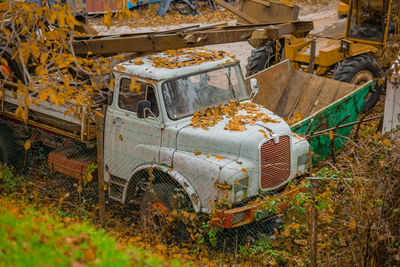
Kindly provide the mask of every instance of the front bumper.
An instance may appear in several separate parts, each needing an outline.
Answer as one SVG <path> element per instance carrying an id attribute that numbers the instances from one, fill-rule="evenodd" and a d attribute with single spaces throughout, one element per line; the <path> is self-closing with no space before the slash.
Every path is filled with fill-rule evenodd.
<path id="1" fill-rule="evenodd" d="M 297 185 L 296 187 L 284 190 L 282 192 L 270 197 L 267 199 L 259 200 L 238 208 L 228 209 L 224 210 L 220 209 L 212 213 L 211 222 L 212 225 L 223 228 L 234 228 L 248 224 L 252 222 L 260 220 L 270 215 L 270 213 L 265 211 L 266 207 L 267 207 L 271 200 L 275 200 L 280 199 L 277 205 L 279 212 L 283 212 L 287 210 L 290 206 L 290 202 L 292 197 L 302 192 L 307 191 L 305 187 L 301 185 Z"/>

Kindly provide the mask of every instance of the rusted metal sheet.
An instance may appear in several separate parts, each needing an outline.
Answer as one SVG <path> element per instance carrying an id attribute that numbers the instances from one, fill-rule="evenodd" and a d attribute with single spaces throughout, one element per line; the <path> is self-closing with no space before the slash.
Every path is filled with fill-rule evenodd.
<path id="1" fill-rule="evenodd" d="M 51 171 L 56 171 L 65 175 L 75 178 L 80 179 L 84 179 L 85 173 L 88 168 L 89 164 L 96 164 L 96 159 L 95 154 L 80 153 L 71 153 L 65 150 L 59 151 L 53 151 L 49 153 L 48 160 L 48 164 Z"/>
<path id="2" fill-rule="evenodd" d="M 277 1 L 259 0 L 241 0 L 240 11 L 250 17 L 257 18 L 258 23 L 281 23 L 291 21 L 296 21 L 298 18 L 299 10 L 300 10 L 298 6 L 291 4 L 281 3 L 277 3 Z M 239 18 L 238 23 L 244 23 L 243 18 Z"/>
<path id="3" fill-rule="evenodd" d="M 230 209 L 224 210 L 216 210 L 211 219 L 211 224 L 219 227 L 228 228 L 233 228 L 245 225 L 252 222 L 271 216 L 271 214 L 266 208 L 271 200 L 280 199 L 284 201 L 278 201 L 278 208 L 282 213 L 290 207 L 291 198 L 296 195 L 307 190 L 308 189 L 300 185 L 299 185 L 297 186 L 286 190 L 276 195 L 270 197 L 266 197 L 265 200 L 257 201 L 241 207 L 237 208 Z M 244 220 L 240 221 L 234 217 L 242 217 Z"/>
<path id="4" fill-rule="evenodd" d="M 78 117 L 74 114 L 69 115 L 65 113 L 68 109 L 67 105 L 57 105 L 46 102 L 42 102 L 38 105 L 32 105 L 27 114 L 27 121 L 15 115 L 15 111 L 19 104 L 19 101 L 24 97 L 18 96 L 15 100 L 12 88 L 16 88 L 18 84 L 0 79 L 1 82 L 6 84 L 10 87 L 3 87 L 3 94 L 5 98 L 0 104 L 1 107 L 0 112 L 1 115 L 26 123 L 28 125 L 39 128 L 44 129 L 49 132 L 83 142 L 95 140 L 96 137 L 95 122 L 87 109 L 81 108 L 81 112 Z M 98 102 L 92 107 L 97 108 L 102 103 Z"/>
<path id="5" fill-rule="evenodd" d="M 117 0 L 86 0 L 87 12 L 90 13 L 101 13 L 109 11 L 107 10 L 109 9 L 113 11 L 115 11 L 119 9 L 117 4 Z"/>
<path id="6" fill-rule="evenodd" d="M 164 50 L 191 47 L 199 47 L 207 45 L 236 42 L 245 41 L 250 37 L 252 32 L 256 30 L 263 30 L 266 38 L 276 38 L 284 34 L 289 34 L 297 32 L 305 32 L 310 31 L 313 27 L 313 22 L 290 22 L 292 23 L 279 24 L 275 25 L 267 24 L 239 26 L 216 26 L 210 29 L 207 25 L 207 29 L 201 28 L 184 30 L 178 29 L 174 31 L 158 32 L 152 32 L 136 34 L 118 35 L 83 37 L 76 37 L 73 44 L 76 55 L 86 55 L 90 52 L 97 55 L 111 55 L 121 53 L 134 53 L 132 52 L 142 53 L 164 51 Z"/>
<path id="7" fill-rule="evenodd" d="M 239 16 L 240 19 L 246 23 L 257 24 L 261 23 L 259 21 L 259 20 L 252 16 L 243 12 L 237 8 L 228 3 L 223 0 L 213 0 L 214 2 L 223 7 L 227 9 L 236 15 Z"/>
<path id="8" fill-rule="evenodd" d="M 259 88 L 259 92 L 255 98 L 254 102 L 262 105 L 273 111 L 282 117 L 291 119 L 296 113 L 300 113 L 307 117 L 353 91 L 358 87 L 349 83 L 345 83 L 310 74 L 294 69 L 287 60 L 247 78 L 255 78 L 258 80 Z"/>
<path id="9" fill-rule="evenodd" d="M 291 121 L 294 117 L 298 117 L 298 122 L 294 121 L 291 127 L 292 132 L 306 136 L 312 149 L 313 155 L 313 163 L 325 159 L 330 154 L 335 161 L 335 151 L 343 146 L 347 140 L 346 138 L 351 132 L 353 124 L 357 119 L 363 107 L 367 94 L 373 90 L 373 80 L 360 86 L 333 80 L 296 70 L 291 66 L 289 61 L 287 60 L 247 78 L 257 78 L 259 87 L 259 92 L 255 98 L 254 102 L 265 106 L 280 116 L 286 118 Z M 341 126 L 348 124 L 345 128 Z M 327 129 L 331 129 L 328 131 L 323 131 Z M 331 136 L 328 135 L 330 131 Z"/>

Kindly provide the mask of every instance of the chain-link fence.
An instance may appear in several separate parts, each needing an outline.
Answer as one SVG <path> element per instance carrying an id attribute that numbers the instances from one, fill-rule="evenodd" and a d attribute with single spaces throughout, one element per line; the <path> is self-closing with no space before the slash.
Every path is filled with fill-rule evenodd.
<path id="1" fill-rule="evenodd" d="M 164 148 L 177 146 L 166 142 L 152 151 L 155 144 L 149 144 L 149 140 L 160 135 L 150 136 L 146 132 L 146 126 L 139 130 L 123 123 L 118 129 L 112 127 L 119 121 L 105 117 L 105 124 L 90 125 L 104 143 L 95 139 L 82 142 L 67 136 L 51 132 L 51 128 L 43 128 L 40 123 L 24 123 L 12 118 L 2 117 L 0 123 L 1 191 L 6 194 L 16 190 L 13 186 L 17 184 L 21 194 L 29 200 L 39 202 L 49 207 L 56 207 L 62 216 L 77 216 L 87 218 L 111 231 L 122 241 L 140 244 L 149 249 L 154 249 L 157 244 L 162 243 L 169 247 L 183 247 L 192 253 L 220 259 L 221 263 L 245 263 L 274 265 L 297 264 L 350 265 L 363 263 L 372 267 L 386 261 L 377 251 L 384 251 L 389 263 L 397 262 L 398 248 L 396 229 L 397 205 L 395 199 L 398 177 L 398 148 L 395 141 L 379 138 L 361 144 L 350 141 L 337 159 L 338 165 L 320 170 L 317 175 L 329 178 L 311 179 L 300 178 L 272 193 L 251 193 L 251 178 L 253 173 L 259 179 L 260 166 L 249 167 L 238 159 L 233 160 L 241 168 L 230 166 L 223 147 L 212 147 L 216 152 L 211 154 L 204 151 L 204 144 L 188 143 L 184 150 L 195 151 L 179 154 L 177 150 L 171 154 L 173 165 L 159 164 Z M 270 167 L 268 175 L 281 175 L 291 169 L 291 164 L 285 164 L 284 157 L 276 157 L 263 164 Z M 215 174 L 223 175 L 222 168 L 228 168 L 228 178 L 239 176 L 233 184 L 222 182 Z M 105 214 L 101 214 L 102 205 L 99 193 L 105 193 Z M 100 181 L 98 174 L 104 172 L 104 181 Z M 135 151 L 134 141 L 139 148 Z M 354 165 L 358 160 L 359 168 Z"/>
<path id="2" fill-rule="evenodd" d="M 248 190 L 249 184 L 248 178 L 251 173 L 258 175 L 258 168 L 239 168 L 228 167 L 230 175 L 243 174 L 244 180 L 240 180 L 234 185 L 218 181 L 212 171 L 219 171 L 227 162 L 222 150 L 210 155 L 198 152 L 190 152 L 180 155 L 175 151 L 175 166 L 179 168 L 179 157 L 197 158 L 201 157 L 202 166 L 196 166 L 197 162 L 191 162 L 192 166 L 186 166 L 186 172 L 180 173 L 171 166 L 157 163 L 159 147 L 154 160 L 146 160 L 146 147 L 135 150 L 132 144 L 148 144 L 149 136 L 141 134 L 135 136 L 140 140 L 129 139 L 141 130 L 123 127 L 121 133 L 112 128 L 97 127 L 93 124 L 94 131 L 101 132 L 105 139 L 104 150 L 100 149 L 101 159 L 98 157 L 99 147 L 96 139 L 81 142 L 65 135 L 52 132 L 50 127 L 43 128 L 41 123 L 26 123 L 7 117 L 1 117 L 0 154 L 3 170 L 11 170 L 18 177 L 23 177 L 26 183 L 21 190 L 29 199 L 42 202 L 46 205 L 57 206 L 64 216 L 82 216 L 99 223 L 105 219 L 104 227 L 112 229 L 114 224 L 124 225 L 131 232 L 127 237 L 140 236 L 151 241 L 160 240 L 168 244 L 184 243 L 201 245 L 229 253 L 238 252 L 240 247 L 247 243 L 251 243 L 263 236 L 272 234 L 282 222 L 276 211 L 270 213 L 268 203 L 264 201 L 272 194 L 254 194 L 250 197 L 242 196 L 243 201 L 232 201 L 232 192 L 237 193 L 242 190 Z M 99 218 L 99 188 L 105 192 L 106 211 L 105 218 Z M 105 163 L 104 174 L 105 181 L 98 185 L 99 161 L 103 158 Z M 269 164 L 277 167 L 278 172 L 287 172 L 291 165 L 283 163 Z M 204 150 L 204 147 L 193 144 L 191 150 Z M 115 146 L 115 142 L 126 143 L 126 147 Z M 69 125 L 61 125 L 57 121 L 57 127 L 67 129 Z M 46 121 L 46 126 L 52 125 L 51 119 Z M 8 189 L 3 186 L 2 189 L 6 194 Z M 225 210 L 234 211 L 224 215 Z M 240 166 L 245 165 L 239 161 Z"/>

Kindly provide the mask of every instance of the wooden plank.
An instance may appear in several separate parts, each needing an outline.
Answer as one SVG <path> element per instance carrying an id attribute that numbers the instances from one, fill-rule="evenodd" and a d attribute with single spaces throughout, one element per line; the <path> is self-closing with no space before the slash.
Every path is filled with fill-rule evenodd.
<path id="1" fill-rule="evenodd" d="M 241 18 L 247 22 L 251 24 L 259 24 L 260 22 L 252 17 L 241 11 L 237 8 L 228 3 L 223 0 L 213 0 L 213 2 L 214 2 L 230 11 Z"/>
<path id="2" fill-rule="evenodd" d="M 292 22 L 283 24 L 266 24 L 222 27 L 218 25 L 214 25 L 212 29 L 205 30 L 191 29 L 181 31 L 178 29 L 172 31 L 160 32 L 154 32 L 134 34 L 115 35 L 105 36 L 76 37 L 73 42 L 74 53 L 79 56 L 85 56 L 90 52 L 96 55 L 101 55 L 105 56 L 123 53 L 140 53 L 157 52 L 171 49 L 175 49 L 191 47 L 198 47 L 215 44 L 228 43 L 246 41 L 252 32 L 257 29 L 264 29 L 263 38 L 277 38 L 283 34 L 289 34 L 297 32 L 305 32 L 310 31 L 313 27 L 313 22 Z"/>
<path id="3" fill-rule="evenodd" d="M 292 72 L 294 69 L 290 66 L 288 61 L 284 61 L 272 67 L 262 71 L 247 78 L 246 80 L 247 84 L 251 78 L 256 78 L 258 82 L 259 88 L 259 92 L 253 100 L 256 103 L 264 106 L 270 110 L 275 111 L 278 105 L 278 101 L 282 96 L 288 86 L 291 79 Z"/>
<path id="4" fill-rule="evenodd" d="M 105 217 L 105 190 L 104 185 L 105 187 L 104 178 L 104 116 L 96 115 L 96 124 L 97 150 L 98 180 L 98 195 L 99 203 L 98 201 L 99 209 L 99 216 L 102 227 L 104 227 L 106 222 Z M 106 114 L 106 108 L 103 104 L 102 110 L 102 114 Z"/>
<path id="5" fill-rule="evenodd" d="M 265 6 L 268 7 L 271 5 L 270 2 L 265 1 L 261 0 L 249 0 L 255 3 L 257 3 Z"/>
<path id="6" fill-rule="evenodd" d="M 313 74 L 315 69 L 315 64 L 316 48 L 316 40 L 314 40 L 316 39 L 312 40 L 310 46 L 311 44 L 310 55 L 309 72 L 309 73 Z"/>
<path id="7" fill-rule="evenodd" d="M 289 61 L 284 61 L 263 71 L 251 76 L 246 79 L 246 83 L 249 84 L 249 79 L 256 78 L 259 85 L 259 92 L 253 101 L 258 104 L 262 105 L 282 117 L 291 119 L 294 114 L 300 113 L 307 117 L 324 108 L 341 98 L 357 89 L 357 86 L 350 84 L 330 79 L 296 70 L 289 65 Z"/>
<path id="8" fill-rule="evenodd" d="M 400 126 L 400 89 L 398 83 L 394 80 L 392 79 L 391 81 L 387 83 L 385 106 L 383 124 L 383 128 L 382 130 L 383 134 L 391 131 L 395 129 Z"/>
<path id="9" fill-rule="evenodd" d="M 295 71 L 293 77 L 290 82 L 285 97 L 287 100 L 288 98 L 287 102 L 282 102 L 280 99 L 280 104 L 277 110 L 280 113 L 276 113 L 285 118 L 290 118 L 293 114 L 298 113 L 297 107 L 300 105 L 301 99 L 304 94 L 303 90 L 306 88 L 312 79 L 312 75 L 302 75 L 306 73 L 302 73 Z"/>
<path id="10" fill-rule="evenodd" d="M 266 6 L 262 0 L 255 1 L 249 0 L 240 0 L 245 3 L 241 7 L 240 11 L 249 16 L 253 18 L 257 18 L 258 22 L 269 23 L 282 23 L 290 21 L 296 21 L 298 18 L 299 7 L 295 5 L 288 4 L 275 1 L 268 1 L 270 6 Z M 244 22 L 242 18 L 239 18 L 238 23 Z"/>
<path id="11" fill-rule="evenodd" d="M 170 49 L 176 49 L 190 47 L 199 47 L 213 44 L 237 42 L 247 40 L 246 34 L 251 33 L 251 30 L 234 30 L 228 32 L 224 31 L 212 32 L 206 32 L 208 31 L 190 33 L 190 38 L 185 39 L 188 34 L 170 34 L 152 35 L 148 36 L 144 35 L 134 36 L 122 38 L 85 40 L 81 41 L 75 41 L 73 44 L 74 50 L 76 55 L 87 55 L 89 51 L 97 55 L 109 55 L 118 54 L 124 52 L 129 53 L 138 52 L 136 53 L 158 52 Z"/>

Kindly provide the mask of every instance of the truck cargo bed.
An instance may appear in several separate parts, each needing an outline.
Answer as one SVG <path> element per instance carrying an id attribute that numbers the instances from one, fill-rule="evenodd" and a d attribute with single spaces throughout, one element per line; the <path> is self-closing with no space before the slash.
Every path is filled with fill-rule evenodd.
<path id="1" fill-rule="evenodd" d="M 24 97 L 18 95 L 13 92 L 13 86 L 6 85 L 8 86 L 1 88 L 3 98 L 1 102 L 1 108 L 0 115 L 12 118 L 36 127 L 41 128 L 49 132 L 71 138 L 77 141 L 83 142 L 95 140 L 96 136 L 96 128 L 94 116 L 87 111 L 85 107 L 77 107 L 77 112 L 68 115 L 68 108 L 74 103 L 70 100 L 67 105 L 59 105 L 53 104 L 47 101 L 40 102 L 37 95 L 32 94 L 31 99 L 37 98 L 38 105 L 31 104 L 29 111 L 25 119 L 23 117 L 14 115 L 19 104 L 24 102 Z M 96 108 L 96 103 L 93 107 Z"/>
<path id="2" fill-rule="evenodd" d="M 254 99 L 254 102 L 262 105 L 271 110 L 288 121 L 293 122 L 291 126 L 292 131 L 307 137 L 312 148 L 314 162 L 321 160 L 332 153 L 331 140 L 329 136 L 329 131 L 323 135 L 315 136 L 315 133 L 329 129 L 336 133 L 333 141 L 335 150 L 341 148 L 346 141 L 346 137 L 350 134 L 353 126 L 337 129 L 334 128 L 341 125 L 348 124 L 356 121 L 361 111 L 365 101 L 366 96 L 373 90 L 373 83 L 372 81 L 360 86 L 342 82 L 307 73 L 294 69 L 288 60 L 282 62 L 252 76 L 248 77 L 247 81 L 252 78 L 256 78 L 259 86 L 259 92 Z M 293 121 L 296 116 L 299 120 Z"/>

